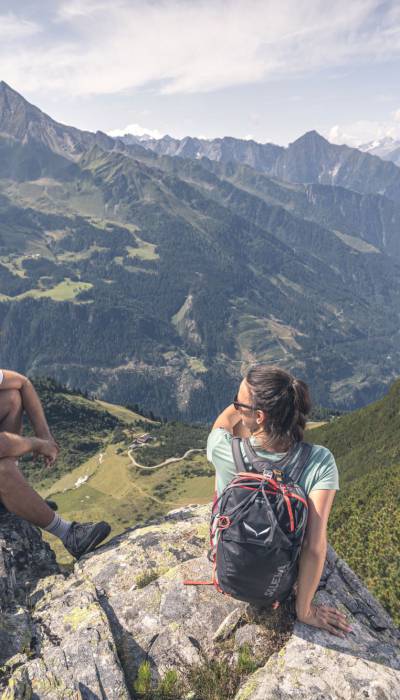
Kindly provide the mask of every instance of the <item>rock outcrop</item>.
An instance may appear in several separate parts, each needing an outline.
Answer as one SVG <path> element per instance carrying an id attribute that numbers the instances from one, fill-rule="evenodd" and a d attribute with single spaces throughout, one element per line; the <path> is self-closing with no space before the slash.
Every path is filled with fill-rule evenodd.
<path id="1" fill-rule="evenodd" d="M 163 520 L 127 531 L 76 564 L 69 576 L 59 572 L 50 548 L 43 542 L 39 531 L 11 515 L 0 516 L 0 683 L 1 699 L 60 700 L 64 698 L 174 700 L 189 698 L 196 700 L 258 700 L 296 698 L 394 700 L 399 697 L 400 679 L 399 633 L 390 618 L 346 564 L 330 548 L 317 597 L 322 602 L 340 607 L 351 621 L 353 632 L 343 639 L 296 622 L 290 603 L 278 611 L 260 614 L 248 606 L 216 592 L 212 586 L 183 586 L 184 579 L 209 580 L 212 567 L 206 557 L 209 509 L 204 506 L 192 506 L 171 513 Z"/>

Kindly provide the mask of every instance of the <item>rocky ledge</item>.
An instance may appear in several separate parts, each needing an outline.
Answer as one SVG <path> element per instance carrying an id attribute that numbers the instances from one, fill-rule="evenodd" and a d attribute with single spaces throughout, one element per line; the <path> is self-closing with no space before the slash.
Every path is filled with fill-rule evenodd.
<path id="1" fill-rule="evenodd" d="M 217 593 L 212 586 L 183 586 L 184 579 L 209 580 L 211 567 L 206 556 L 209 508 L 194 506 L 170 513 L 165 519 L 129 530 L 77 563 L 69 576 L 59 573 L 52 551 L 43 541 L 39 531 L 13 515 L 0 515 L 0 691 L 2 700 L 33 699 L 59 700 L 65 698 L 94 700 L 139 698 L 145 700 L 228 700 L 306 699 L 325 700 L 347 699 L 394 700 L 399 697 L 400 679 L 399 633 L 387 614 L 346 564 L 330 547 L 317 598 L 319 602 L 340 607 L 350 620 L 354 631 L 344 640 L 295 621 L 290 602 L 275 612 L 260 614 L 244 604 Z"/>

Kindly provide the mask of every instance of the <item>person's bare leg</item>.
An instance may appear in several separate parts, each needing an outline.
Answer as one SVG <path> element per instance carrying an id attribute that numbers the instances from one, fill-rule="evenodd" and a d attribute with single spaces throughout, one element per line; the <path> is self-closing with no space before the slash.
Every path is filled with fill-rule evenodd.
<path id="1" fill-rule="evenodd" d="M 1 391 L 0 414 L 0 432 L 9 432 L 19 434 L 21 433 L 22 425 L 22 417 L 23 411 L 21 395 L 19 391 L 20 390 L 12 389 Z"/>
<path id="2" fill-rule="evenodd" d="M 18 468 L 15 458 L 2 458 L 0 461 L 0 497 L 7 510 L 39 527 L 44 528 L 48 527 L 54 518 L 54 512 L 39 495 L 28 483 Z"/>
<path id="3" fill-rule="evenodd" d="M 67 550 L 74 558 L 78 558 L 96 548 L 108 535 L 111 529 L 108 523 L 104 522 L 94 523 L 72 523 L 63 519 L 57 514 L 53 510 L 28 483 L 18 468 L 18 463 L 16 459 L 11 457 L 2 457 L 0 461 L 0 500 L 8 511 L 49 532 L 62 541 Z M 23 407 L 20 391 L 15 390 L 2 390 L 1 394 L 0 419 L 0 431 L 21 434 Z M 72 530 L 72 538 L 68 535 Z"/>
<path id="4" fill-rule="evenodd" d="M 1 395 L 0 410 L 0 432 L 9 432 L 19 434 L 22 432 L 22 416 L 23 412 L 21 395 L 19 390 L 13 389 L 8 390 L 3 390 Z M 0 491 L 0 503 L 2 503 L 1 493 Z"/>

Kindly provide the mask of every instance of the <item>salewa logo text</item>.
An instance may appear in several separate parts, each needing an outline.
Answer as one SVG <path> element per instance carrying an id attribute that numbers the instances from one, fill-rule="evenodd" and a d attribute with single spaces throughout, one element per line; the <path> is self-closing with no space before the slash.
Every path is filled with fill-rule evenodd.
<path id="1" fill-rule="evenodd" d="M 268 597 L 272 596 L 277 589 L 284 575 L 289 569 L 289 565 L 285 564 L 278 567 L 276 572 L 273 577 L 270 584 L 264 593 L 265 596 Z"/>

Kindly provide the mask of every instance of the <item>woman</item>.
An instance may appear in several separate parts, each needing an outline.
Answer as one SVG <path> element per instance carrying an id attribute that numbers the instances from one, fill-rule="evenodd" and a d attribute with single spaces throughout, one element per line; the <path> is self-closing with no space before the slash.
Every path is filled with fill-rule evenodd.
<path id="1" fill-rule="evenodd" d="M 260 455 L 273 460 L 280 460 L 293 444 L 302 440 L 307 415 L 312 407 L 307 386 L 303 381 L 295 379 L 291 374 L 275 366 L 258 365 L 248 371 L 232 404 L 227 407 L 215 421 L 207 443 L 207 458 L 214 464 L 216 471 L 216 488 L 218 497 L 236 474 L 231 445 L 233 436 L 248 437 Z M 326 557 L 327 539 L 327 524 L 335 493 L 339 488 L 338 470 L 333 456 L 327 448 L 314 444 L 310 458 L 299 482 L 308 497 L 308 521 L 299 561 L 296 602 L 296 614 L 300 621 L 327 630 L 334 635 L 342 637 L 351 630 L 344 615 L 334 608 L 311 604 L 319 583 Z"/>

